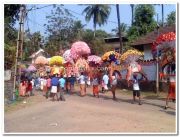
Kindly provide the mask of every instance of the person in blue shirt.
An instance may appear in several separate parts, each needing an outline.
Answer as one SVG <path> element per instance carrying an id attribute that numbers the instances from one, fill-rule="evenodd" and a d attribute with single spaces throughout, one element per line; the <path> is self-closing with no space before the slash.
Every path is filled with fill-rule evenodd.
<path id="1" fill-rule="evenodd" d="M 57 93 L 59 84 L 59 80 L 57 76 L 58 75 L 54 75 L 51 80 L 51 91 L 53 99 L 54 102 L 54 98 L 55 94 L 57 98 L 57 102 L 59 100 L 58 97 Z"/>
<path id="2" fill-rule="evenodd" d="M 70 87 L 70 89 L 71 95 L 74 91 L 74 86 L 76 79 L 74 75 L 71 75 L 70 79 L 69 77 Z"/>
<path id="3" fill-rule="evenodd" d="M 61 76 L 59 80 L 59 85 L 60 91 L 60 95 L 59 99 L 63 101 L 65 101 L 64 93 L 62 92 L 64 92 L 66 80 L 62 77 L 64 76 Z"/>

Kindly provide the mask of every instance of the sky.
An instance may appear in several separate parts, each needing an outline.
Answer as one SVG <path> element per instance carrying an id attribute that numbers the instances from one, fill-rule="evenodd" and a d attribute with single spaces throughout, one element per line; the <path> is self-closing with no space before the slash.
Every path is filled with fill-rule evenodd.
<path id="1" fill-rule="evenodd" d="M 43 25 L 48 22 L 47 21 L 46 16 L 49 15 L 51 15 L 51 11 L 53 8 L 53 6 L 49 6 L 41 9 L 29 11 L 28 14 L 28 21 L 25 21 L 25 30 L 27 30 L 29 26 L 30 30 L 30 32 L 33 32 L 40 31 L 43 36 L 44 36 L 45 28 Z M 85 28 L 92 29 L 93 29 L 93 21 L 87 22 L 85 20 L 85 15 L 82 14 L 82 12 L 86 6 L 82 5 L 72 4 L 66 4 L 65 3 L 64 8 L 68 9 L 71 14 L 75 16 L 75 18 L 82 21 L 82 24 L 86 24 Z M 114 29 L 118 26 L 117 21 L 116 7 L 115 5 L 111 5 L 111 12 L 106 25 L 100 27 L 98 26 L 97 25 L 97 29 L 101 29 L 104 30 L 109 33 L 112 33 L 112 29 Z M 129 27 L 131 24 L 131 8 L 129 4 L 119 4 L 120 16 L 120 22 L 123 23 L 127 24 Z M 174 4 L 165 4 L 164 7 L 164 17 L 166 21 L 166 19 L 168 14 L 173 11 L 176 11 L 176 5 Z M 157 5 L 155 6 L 155 10 L 158 15 L 159 20 L 161 20 L 161 6 Z M 44 4 L 37 4 L 35 5 L 27 5 L 29 10 L 31 8 L 33 7 L 31 6 L 40 7 L 47 6 Z M 157 19 L 157 15 L 155 15 L 154 17 L 156 21 Z M 17 29 L 18 28 L 18 24 L 16 24 Z"/>

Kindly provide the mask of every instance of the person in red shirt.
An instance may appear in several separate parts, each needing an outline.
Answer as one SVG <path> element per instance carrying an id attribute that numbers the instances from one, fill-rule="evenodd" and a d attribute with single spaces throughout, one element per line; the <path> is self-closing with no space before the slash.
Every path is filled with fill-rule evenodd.
<path id="1" fill-rule="evenodd" d="M 26 92 L 28 96 L 32 95 L 32 84 L 30 80 L 28 80 L 26 91 Z"/>

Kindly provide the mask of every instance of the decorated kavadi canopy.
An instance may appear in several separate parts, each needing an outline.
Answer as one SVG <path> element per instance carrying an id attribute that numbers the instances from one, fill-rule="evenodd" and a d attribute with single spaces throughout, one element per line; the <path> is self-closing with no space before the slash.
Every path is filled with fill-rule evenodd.
<path id="1" fill-rule="evenodd" d="M 77 59 L 82 56 L 85 55 L 87 55 L 91 53 L 89 46 L 84 42 L 82 41 L 78 41 L 74 43 L 73 42 L 70 52 L 73 59 Z"/>

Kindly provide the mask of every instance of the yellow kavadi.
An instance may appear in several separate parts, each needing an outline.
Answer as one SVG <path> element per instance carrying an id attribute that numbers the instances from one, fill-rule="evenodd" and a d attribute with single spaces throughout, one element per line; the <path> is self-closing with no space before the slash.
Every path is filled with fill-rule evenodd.
<path id="1" fill-rule="evenodd" d="M 64 58 L 60 56 L 54 56 L 50 59 L 49 64 L 50 66 L 57 65 L 58 66 L 62 66 L 64 62 Z"/>
<path id="2" fill-rule="evenodd" d="M 120 54 L 114 51 L 111 51 L 107 52 L 101 57 L 103 61 L 114 61 L 114 60 L 119 58 L 120 56 Z M 112 57 L 112 58 L 111 59 L 111 57 Z"/>
<path id="3" fill-rule="evenodd" d="M 136 61 L 139 57 L 144 55 L 144 53 L 134 49 L 133 50 L 129 50 L 122 54 L 120 58 L 120 62 L 124 62 L 128 63 Z"/>

